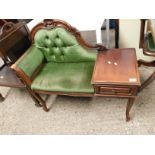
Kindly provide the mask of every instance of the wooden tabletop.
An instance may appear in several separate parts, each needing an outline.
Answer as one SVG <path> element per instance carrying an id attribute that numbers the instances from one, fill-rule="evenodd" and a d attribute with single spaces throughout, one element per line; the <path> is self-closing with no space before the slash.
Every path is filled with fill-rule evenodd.
<path id="1" fill-rule="evenodd" d="M 135 49 L 131 48 L 127 49 L 112 49 L 105 52 L 106 51 L 102 51 L 98 53 L 98 55 L 94 69 L 92 80 L 92 84 L 116 84 L 135 85 L 140 85 L 140 78 L 137 65 L 137 62 Z"/>

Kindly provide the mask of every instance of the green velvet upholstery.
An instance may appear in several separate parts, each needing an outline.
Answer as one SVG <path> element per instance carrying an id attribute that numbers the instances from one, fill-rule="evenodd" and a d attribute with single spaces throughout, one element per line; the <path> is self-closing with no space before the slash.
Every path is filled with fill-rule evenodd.
<path id="1" fill-rule="evenodd" d="M 27 76 L 31 78 L 32 75 L 39 65 L 43 62 L 44 58 L 44 56 L 40 50 L 33 45 L 34 46 L 30 46 L 32 47 L 28 49 L 26 53 L 25 51 L 25 54 L 20 58 L 16 64 L 17 64 L 17 66 L 25 72 Z"/>
<path id="2" fill-rule="evenodd" d="M 40 73 L 35 79 L 32 84 L 31 88 L 35 90 L 39 90 L 50 91 L 58 92 L 77 93 L 93 93 L 94 91 L 93 87 L 91 84 L 91 80 L 94 64 L 94 62 L 90 62 L 70 63 L 54 63 L 50 62 L 52 63 L 47 63 Z"/>
<path id="3" fill-rule="evenodd" d="M 39 30 L 35 35 L 34 39 L 34 43 L 30 49 L 20 59 L 16 65 L 25 72 L 27 76 L 31 78 L 34 72 L 40 64 L 44 63 L 44 66 L 32 82 L 31 89 L 35 90 L 48 91 L 58 92 L 73 93 L 94 93 L 94 89 L 91 83 L 92 74 L 97 54 L 97 51 L 83 47 L 79 44 L 74 35 L 63 28 L 58 27 L 51 30 L 43 29 Z"/>
<path id="4" fill-rule="evenodd" d="M 147 37 L 148 37 L 147 40 L 148 49 L 153 52 L 155 52 L 155 44 L 153 40 L 152 34 L 150 32 Z"/>
<path id="5" fill-rule="evenodd" d="M 96 55 L 97 54 L 93 51 L 88 49 L 83 48 L 81 45 L 80 46 L 76 39 L 72 34 L 68 32 L 63 28 L 54 28 L 56 29 L 48 30 L 43 29 L 37 32 L 34 39 L 35 39 L 35 43 L 36 47 L 40 49 L 43 53 L 45 56 L 47 62 L 78 62 L 94 61 L 94 55 Z"/>

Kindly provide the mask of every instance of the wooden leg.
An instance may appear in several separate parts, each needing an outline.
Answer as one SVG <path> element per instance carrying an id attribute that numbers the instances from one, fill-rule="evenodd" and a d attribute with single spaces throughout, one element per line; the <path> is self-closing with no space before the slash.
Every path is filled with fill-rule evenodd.
<path id="1" fill-rule="evenodd" d="M 126 109 L 126 120 L 127 122 L 130 121 L 130 111 L 134 103 L 135 98 L 129 98 L 128 101 Z"/>
<path id="2" fill-rule="evenodd" d="M 35 94 L 38 99 L 42 104 L 43 108 L 44 111 L 48 112 L 49 110 L 46 105 L 46 102 L 41 98 L 39 94 L 35 93 Z"/>
<path id="3" fill-rule="evenodd" d="M 141 91 L 148 86 L 151 82 L 155 80 L 155 70 L 150 77 L 142 83 L 141 87 L 139 89 L 139 93 Z"/>
<path id="4" fill-rule="evenodd" d="M 43 106 L 43 111 L 44 109 L 47 113 L 49 110 L 46 105 L 45 101 L 40 97 L 41 96 L 30 89 L 32 88 L 27 87 L 28 91 L 33 98 L 37 101 L 38 101 L 39 105 L 41 102 L 41 106 Z"/>
<path id="5" fill-rule="evenodd" d="M 0 102 L 4 101 L 5 99 L 0 92 Z"/>
<path id="6" fill-rule="evenodd" d="M 31 97 L 35 103 L 35 106 L 39 107 L 43 107 L 42 106 L 38 100 L 33 96 L 29 89 L 27 89 L 28 92 Z"/>

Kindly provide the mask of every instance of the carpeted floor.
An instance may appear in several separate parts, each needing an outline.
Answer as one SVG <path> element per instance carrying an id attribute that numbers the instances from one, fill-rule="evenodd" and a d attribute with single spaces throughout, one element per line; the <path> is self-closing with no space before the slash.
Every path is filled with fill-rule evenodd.
<path id="1" fill-rule="evenodd" d="M 34 103 L 25 90 L 15 89 L 11 89 L 7 98 L 5 101 L 0 103 L 0 134 L 155 134 L 155 94 L 154 96 L 155 88 L 155 83 L 153 82 L 150 86 L 140 93 L 136 100 L 131 112 L 132 120 L 126 124 L 125 117 L 125 111 L 126 107 L 127 99 L 105 98 L 101 97 L 89 98 L 83 98 L 60 96 L 50 96 L 47 101 L 49 107 L 51 105 L 51 110 L 47 113 L 42 110 L 42 108 L 38 108 L 34 106 Z M 142 67 L 140 69 L 142 80 L 143 80 L 154 70 Z M 6 89 L 1 87 L 1 91 L 6 91 Z"/>

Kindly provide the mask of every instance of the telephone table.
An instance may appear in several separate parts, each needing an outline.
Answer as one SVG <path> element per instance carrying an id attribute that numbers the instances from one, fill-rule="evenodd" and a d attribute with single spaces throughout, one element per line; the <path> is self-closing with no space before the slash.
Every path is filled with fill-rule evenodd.
<path id="1" fill-rule="evenodd" d="M 140 78 L 137 65 L 137 62 L 135 49 L 131 48 L 127 48 L 129 49 L 113 49 L 105 51 L 100 51 L 98 54 L 93 74 L 92 81 L 95 91 L 95 96 L 116 97 L 124 98 L 128 98 L 128 101 L 126 109 L 126 121 L 130 121 L 130 115 L 129 113 L 136 97 L 138 92 L 138 88 L 140 85 Z"/>

